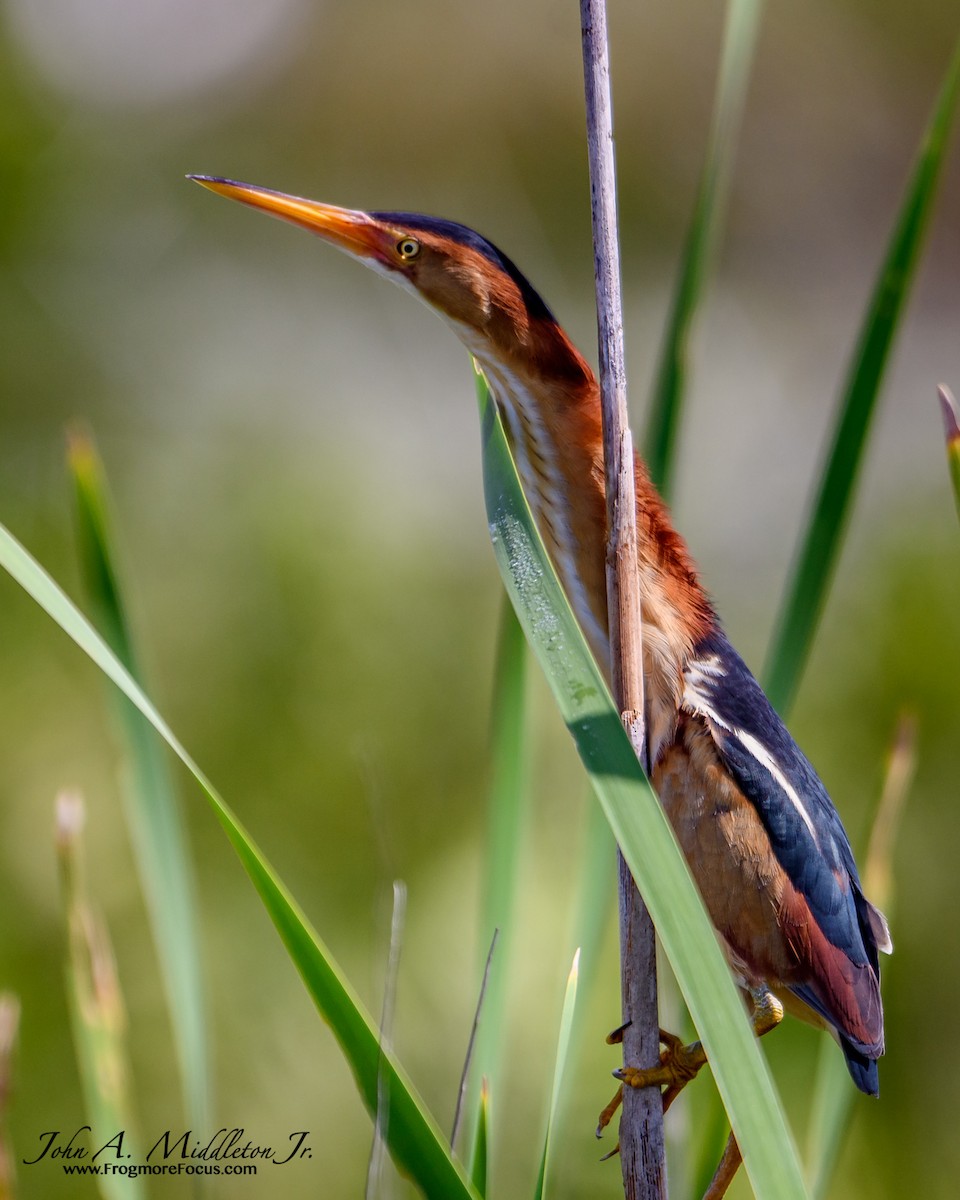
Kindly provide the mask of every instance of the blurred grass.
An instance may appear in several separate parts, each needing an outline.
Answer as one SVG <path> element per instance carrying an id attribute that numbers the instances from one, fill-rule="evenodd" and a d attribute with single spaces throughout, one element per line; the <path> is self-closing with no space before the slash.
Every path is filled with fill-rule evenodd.
<path id="1" fill-rule="evenodd" d="M 661 349 L 643 447 L 644 457 L 652 480 L 668 503 L 671 498 L 677 437 L 688 380 L 692 332 L 703 298 L 709 266 L 723 222 L 733 173 L 735 154 L 763 7 L 762 0 L 728 0 L 722 48 L 707 151 L 685 244 Z"/>
<path id="2" fill-rule="evenodd" d="M 858 857 L 864 864 L 862 880 L 865 893 L 884 914 L 892 928 L 894 916 L 893 854 L 903 810 L 916 768 L 916 724 L 910 717 L 901 716 L 888 757 L 886 773 L 873 822 L 869 842 Z M 840 1155 L 850 1130 L 857 1094 L 850 1084 L 846 1067 L 831 1040 L 823 1038 L 811 1102 L 806 1158 L 811 1200 L 821 1200 L 829 1194 Z"/>
<path id="3" fill-rule="evenodd" d="M 148 910 L 173 1032 L 187 1122 L 204 1128 L 211 1119 L 209 1054 L 192 864 L 179 804 L 164 754 L 146 720 L 124 696 L 110 688 L 109 702 L 113 705 L 124 747 L 123 791 L 127 818 Z M 116 544 L 109 515 L 109 500 L 102 465 L 91 437 L 75 428 L 70 434 L 68 460 L 74 491 L 79 555 L 92 610 L 103 637 L 132 676 L 142 679 L 118 576 Z"/>
<path id="4" fill-rule="evenodd" d="M 493 945 L 470 1070 L 472 1078 L 469 1128 L 479 1138 L 478 1115 L 482 1080 L 492 1087 L 499 1087 L 499 1064 L 504 1051 L 503 1031 L 511 954 L 515 944 L 520 862 L 529 811 L 530 791 L 528 773 L 528 714 L 526 710 L 526 639 L 506 595 L 502 600 L 496 650 L 490 721 L 490 769 L 487 832 L 488 845 L 484 861 L 483 902 L 479 944 L 484 953 Z M 473 1162 L 480 1149 L 475 1146 L 471 1158 Z"/>
<path id="5" fill-rule="evenodd" d="M 397 1163 L 414 1177 L 428 1200 L 449 1200 L 476 1195 L 459 1165 L 451 1155 L 437 1127 L 379 1037 L 379 1032 L 346 982 L 336 963 L 271 867 L 200 768 L 195 763 L 125 667 L 65 594 L 0 524 L 0 564 L 138 709 L 196 779 L 248 874 L 319 1011 L 333 1031 L 353 1071 L 362 1098 L 375 1121 L 383 1109 L 389 1114 L 380 1131 Z M 116 1022 L 113 1008 L 107 1013 L 112 1029 Z M 65 861 L 70 868 L 74 861 L 66 856 Z"/>
<path id="6" fill-rule="evenodd" d="M 821 476 L 817 502 L 799 541 L 802 551 L 781 605 L 781 616 L 771 649 L 766 689 L 775 706 L 785 716 L 791 707 L 827 595 L 841 533 L 846 524 L 873 411 L 932 208 L 960 92 L 960 46 L 959 42 L 923 140 L 901 212 L 891 237 L 836 418 L 834 442 Z M 646 441 L 652 476 L 663 488 L 670 485 L 685 384 L 689 334 L 703 295 L 707 248 L 718 235 L 725 182 L 730 177 L 735 132 L 742 104 L 758 12 L 728 10 L 725 56 L 715 105 L 713 131 L 666 333 Z M 823 1046 L 814 1090 L 811 1162 L 816 1194 L 822 1197 L 831 1177 L 851 1115 L 851 1091 L 845 1069 L 832 1047 Z M 694 1173 L 694 1194 L 702 1194 L 714 1173 L 718 1123 L 716 1105 L 707 1105 L 700 1145 L 689 1148 L 699 1165 Z"/>
<path id="7" fill-rule="evenodd" d="M 67 940 L 66 981 L 73 1023 L 75 1047 L 84 1087 L 92 1144 L 97 1150 L 111 1145 L 104 1158 L 121 1163 L 130 1158 L 138 1161 L 141 1155 L 134 1109 L 133 1088 L 127 1045 L 128 1028 L 124 1002 L 109 932 L 104 921 L 95 908 L 87 884 L 83 845 L 85 806 L 79 794 L 63 792 L 56 800 L 56 845 L 60 866 Z M 96 1178 L 96 1187 L 105 1200 L 141 1200 L 147 1194 L 142 1178 L 110 1173 Z"/>
<path id="8" fill-rule="evenodd" d="M 482 1080 L 479 1095 L 477 1129 L 474 1141 L 474 1151 L 472 1161 L 471 1178 L 478 1195 L 485 1198 L 487 1194 L 487 1183 L 489 1171 L 490 1146 L 489 1141 L 490 1119 L 490 1088 L 486 1080 Z"/>
<path id="9" fill-rule="evenodd" d="M 887 361 L 919 259 L 955 117 L 960 83 L 960 42 L 956 43 L 951 63 L 942 84 L 870 302 L 839 403 L 832 438 L 810 517 L 806 524 L 774 632 L 765 679 L 765 691 L 782 715 L 790 709 L 823 607 L 827 584 L 835 565 Z"/>
<path id="10" fill-rule="evenodd" d="M 579 966 L 580 952 L 578 948 L 575 952 L 567 980 L 560 1019 L 552 1085 L 547 1116 L 547 1121 L 534 1196 L 534 1200 L 543 1200 L 549 1194 L 546 1188 L 547 1172 L 552 1163 L 552 1142 L 557 1133 L 556 1126 L 571 1043 L 579 977 Z"/>

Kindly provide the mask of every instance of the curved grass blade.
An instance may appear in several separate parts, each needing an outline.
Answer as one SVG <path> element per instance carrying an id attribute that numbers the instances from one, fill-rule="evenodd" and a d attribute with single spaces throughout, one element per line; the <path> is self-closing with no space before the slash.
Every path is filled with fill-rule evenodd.
<path id="1" fill-rule="evenodd" d="M 958 43 L 921 148 L 860 335 L 837 414 L 836 425 L 814 506 L 785 594 L 768 659 L 765 688 L 772 703 L 783 715 L 791 705 L 822 609 L 844 529 L 884 370 L 919 256 L 920 247 L 929 219 L 960 91 L 960 47 Z"/>
<path id="2" fill-rule="evenodd" d="M 543 1200 L 553 1138 L 560 1102 L 561 1089 L 570 1047 L 578 984 L 580 951 L 579 947 L 575 952 L 566 985 L 559 1029 L 552 1090 L 546 1130 L 534 1196 L 536 1200 Z"/>
<path id="3" fill-rule="evenodd" d="M 805 1196 L 796 1150 L 778 1098 L 701 901 L 667 820 L 639 765 L 603 679 L 589 651 L 551 565 L 524 498 L 499 416 L 485 388 L 481 404 L 484 482 L 488 517 L 497 561 L 525 633 L 543 669 L 612 830 L 640 887 L 712 1064 L 714 1075 L 740 1146 L 758 1200 Z"/>
<path id="4" fill-rule="evenodd" d="M 201 1127 L 209 1123 L 210 1105 L 209 1054 L 192 865 L 182 816 L 165 755 L 145 720 L 128 699 L 110 689 L 125 749 L 124 794 L 126 814 L 159 962 L 182 1083 L 185 1109 L 190 1123 Z M 74 430 L 69 439 L 68 460 L 74 487 L 80 560 L 92 608 L 106 641 L 135 678 L 142 678 L 120 584 L 104 471 L 91 438 Z"/>
<path id="5" fill-rule="evenodd" d="M 60 866 L 68 946 L 66 973 L 68 998 L 85 1102 L 94 1144 L 99 1147 L 115 1140 L 116 1157 L 138 1158 L 133 1119 L 126 1014 L 110 938 L 104 921 L 91 904 L 86 882 L 82 835 L 85 815 L 82 799 L 77 793 L 63 792 L 56 799 L 56 841 Z M 147 1194 L 141 1178 L 107 1173 L 97 1177 L 97 1187 L 105 1200 L 140 1200 Z"/>
<path id="6" fill-rule="evenodd" d="M 717 236 L 723 220 L 740 124 L 762 9 L 762 0 L 730 0 L 727 9 L 723 46 L 708 147 L 662 347 L 644 445 L 644 455 L 651 477 L 665 499 L 669 500 L 673 478 L 676 438 L 686 386 L 691 335 Z"/>
<path id="7" fill-rule="evenodd" d="M 391 1118 L 385 1134 L 392 1157 L 430 1200 L 478 1200 L 459 1162 L 450 1155 L 441 1133 L 392 1055 L 381 1053 L 378 1029 L 345 979 L 332 956 L 252 839 L 131 675 L 80 611 L 4 526 L 0 525 L 0 564 L 134 704 L 195 777 L 250 878 L 319 1011 L 333 1031 L 354 1074 L 359 1093 L 372 1117 L 377 1112 L 378 1092 L 387 1097 Z"/>
<path id="8" fill-rule="evenodd" d="M 947 387 L 941 384 L 938 390 L 944 424 L 948 462 L 957 510 L 960 516 L 960 424 L 956 401 Z"/>

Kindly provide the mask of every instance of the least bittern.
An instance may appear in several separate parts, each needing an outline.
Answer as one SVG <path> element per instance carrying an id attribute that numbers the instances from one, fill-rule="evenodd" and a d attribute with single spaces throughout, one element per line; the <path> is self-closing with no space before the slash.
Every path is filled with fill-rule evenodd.
<path id="1" fill-rule="evenodd" d="M 865 899 L 847 835 L 824 786 L 726 636 L 699 579 L 685 542 L 673 526 L 640 458 L 635 469 L 649 750 L 653 784 L 675 831 L 737 980 L 757 1001 L 757 1032 L 778 1021 L 782 1006 L 834 1033 L 856 1086 L 868 1094 L 878 1094 L 877 1060 L 885 1050 L 877 952 L 892 950 L 885 918 Z M 412 213 L 351 211 L 225 179 L 191 176 L 208 189 L 306 228 L 413 293 L 445 319 L 481 367 L 501 414 L 534 516 L 587 640 L 601 665 L 609 669 L 605 580 L 606 513 L 599 391 L 593 373 L 539 295 L 510 260 L 481 235 L 457 223 Z M 624 1069 L 620 1076 L 631 1086 L 672 1085 L 668 1061 L 665 1072 Z M 678 1076 L 691 1069 L 688 1055 Z"/>

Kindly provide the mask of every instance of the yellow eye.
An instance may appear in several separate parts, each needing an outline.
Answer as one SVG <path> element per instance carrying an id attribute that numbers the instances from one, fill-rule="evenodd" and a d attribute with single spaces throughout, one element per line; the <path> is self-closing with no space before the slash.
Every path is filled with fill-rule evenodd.
<path id="1" fill-rule="evenodd" d="M 412 237 L 405 237 L 398 242 L 396 249 L 401 258 L 408 261 L 414 259 L 420 252 L 421 246 L 418 240 Z"/>

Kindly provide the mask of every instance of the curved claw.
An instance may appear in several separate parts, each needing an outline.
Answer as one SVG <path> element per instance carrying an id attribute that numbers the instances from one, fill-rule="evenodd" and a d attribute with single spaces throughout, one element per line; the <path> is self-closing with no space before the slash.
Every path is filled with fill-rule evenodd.
<path id="1" fill-rule="evenodd" d="M 623 1094 L 622 1084 L 617 1090 L 614 1096 L 601 1112 L 599 1116 L 595 1136 L 599 1139 L 602 1135 L 604 1128 L 609 1124 L 622 1102 Z M 604 1156 L 604 1160 L 614 1154 L 619 1147 Z"/>
<path id="2" fill-rule="evenodd" d="M 705 1052 L 699 1041 L 686 1045 L 678 1037 L 661 1030 L 660 1036 L 663 1047 L 658 1065 L 650 1068 L 623 1067 L 613 1072 L 614 1076 L 630 1087 L 641 1088 L 656 1086 L 664 1088 L 664 1109 L 668 1107 L 686 1084 L 696 1076 L 707 1060 Z"/>

